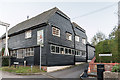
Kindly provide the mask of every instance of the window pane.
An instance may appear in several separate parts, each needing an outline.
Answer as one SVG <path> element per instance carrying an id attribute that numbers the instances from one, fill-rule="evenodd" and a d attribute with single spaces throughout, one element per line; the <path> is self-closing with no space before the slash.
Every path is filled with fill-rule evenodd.
<path id="1" fill-rule="evenodd" d="M 71 40 L 72 40 L 72 34 L 68 33 L 66 33 L 66 39 Z"/>
<path id="2" fill-rule="evenodd" d="M 60 53 L 63 54 L 64 54 L 64 48 L 60 48 Z"/>
<path id="3" fill-rule="evenodd" d="M 55 46 L 51 46 L 51 52 L 55 52 Z"/>
<path id="4" fill-rule="evenodd" d="M 51 28 L 54 29 L 52 31 L 54 32 L 52 32 L 54 36 L 56 33 L 56 28 L 55 27 Z"/>
<path id="5" fill-rule="evenodd" d="M 79 36 L 75 36 L 75 41 L 79 42 L 80 41 Z"/>
<path id="6" fill-rule="evenodd" d="M 65 54 L 68 54 L 68 50 L 69 49 L 65 48 Z"/>
<path id="7" fill-rule="evenodd" d="M 72 52 L 73 56 L 75 53 L 75 51 L 73 49 Z"/>
<path id="8" fill-rule="evenodd" d="M 69 54 L 71 54 L 71 49 L 69 49 Z"/>
<path id="9" fill-rule="evenodd" d="M 83 50 L 82 55 L 83 56 L 85 56 L 85 52 Z"/>
<path id="10" fill-rule="evenodd" d="M 23 58 L 23 56 L 22 49 L 18 49 L 20 50 L 17 50 L 17 58 Z"/>
<path id="11" fill-rule="evenodd" d="M 84 37 L 82 40 L 83 45 L 84 44 L 86 44 L 86 39 Z"/>
<path id="12" fill-rule="evenodd" d="M 52 33 L 55 37 L 56 36 L 60 37 L 60 29 L 53 27 L 52 28 Z"/>
<path id="13" fill-rule="evenodd" d="M 56 47 L 56 53 L 59 53 L 59 47 Z"/>
<path id="14" fill-rule="evenodd" d="M 80 55 L 80 51 L 78 51 L 78 55 Z"/>
<path id="15" fill-rule="evenodd" d="M 31 32 L 33 31 L 30 30 L 28 31 L 26 31 L 25 34 L 25 38 L 31 38 Z"/>

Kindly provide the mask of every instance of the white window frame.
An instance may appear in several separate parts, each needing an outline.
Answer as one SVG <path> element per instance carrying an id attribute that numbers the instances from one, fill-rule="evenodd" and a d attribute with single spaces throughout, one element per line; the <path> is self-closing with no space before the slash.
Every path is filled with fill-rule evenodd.
<path id="1" fill-rule="evenodd" d="M 82 38 L 82 43 L 85 44 L 86 44 L 86 39 L 84 38 Z"/>
<path id="2" fill-rule="evenodd" d="M 60 48 L 59 46 L 55 46 L 55 53 L 60 54 Z M 59 49 L 59 53 L 56 52 L 56 47 L 58 47 Z"/>
<path id="3" fill-rule="evenodd" d="M 34 48 L 30 48 L 30 56 L 34 56 Z M 33 49 L 33 50 L 32 51 L 32 49 Z"/>
<path id="4" fill-rule="evenodd" d="M 66 33 L 66 39 L 72 41 L 72 34 L 67 32 Z"/>
<path id="5" fill-rule="evenodd" d="M 75 37 L 75 41 L 80 42 L 80 37 L 76 35 Z"/>
<path id="6" fill-rule="evenodd" d="M 50 47 L 50 51 L 51 53 L 55 53 L 56 52 L 56 46 L 51 44 Z M 55 48 L 55 52 L 52 52 L 52 46 L 54 46 Z"/>
<path id="7" fill-rule="evenodd" d="M 58 54 L 60 54 L 60 46 L 57 46 L 52 44 L 51 43 L 50 48 L 51 53 Z M 55 46 L 55 52 L 52 52 L 52 46 Z M 59 47 L 59 53 L 56 52 L 56 47 Z"/>
<path id="8" fill-rule="evenodd" d="M 81 55 L 82 57 L 86 57 L 86 52 L 85 51 L 81 51 L 85 53 L 84 54 L 83 56 L 81 52 Z"/>
<path id="9" fill-rule="evenodd" d="M 75 55 L 75 51 L 74 49 L 71 49 L 71 51 L 74 51 L 74 54 L 72 52 L 72 56 L 73 55 Z"/>
<path id="10" fill-rule="evenodd" d="M 65 54 L 65 48 L 64 47 L 60 47 L 60 54 Z M 63 53 L 61 53 L 61 48 L 63 48 Z"/>
<path id="11" fill-rule="evenodd" d="M 25 32 L 25 39 L 31 38 L 32 36 L 32 30 L 29 30 Z"/>
<path id="12" fill-rule="evenodd" d="M 75 55 L 73 54 L 72 54 L 72 50 L 75 50 L 70 48 L 59 46 L 51 44 L 50 47 L 50 52 L 54 54 L 58 54 L 69 55 Z M 55 52 L 52 52 L 52 46 L 54 46 L 55 48 Z M 60 47 L 59 48 L 59 53 L 56 52 L 56 47 Z M 63 48 L 63 53 L 61 53 L 61 48 Z M 65 52 L 65 48 L 66 49 L 68 50 L 68 53 Z M 71 54 L 69 53 L 69 48 L 71 50 Z"/>
<path id="13" fill-rule="evenodd" d="M 52 29 L 52 35 L 59 37 L 60 37 L 60 29 L 53 26 Z M 53 34 L 53 29 L 57 29 L 55 31 L 55 34 Z M 58 29 L 58 36 L 56 33 Z"/>
<path id="14" fill-rule="evenodd" d="M 65 52 L 66 55 L 70 54 L 69 53 L 69 48 L 67 48 L 65 46 L 65 50 L 67 49 L 68 52 L 66 53 L 66 50 Z"/>
<path id="15" fill-rule="evenodd" d="M 76 50 L 76 52 L 79 51 L 80 53 L 80 55 L 76 54 L 74 55 L 77 56 L 81 56 L 81 51 L 80 50 Z"/>

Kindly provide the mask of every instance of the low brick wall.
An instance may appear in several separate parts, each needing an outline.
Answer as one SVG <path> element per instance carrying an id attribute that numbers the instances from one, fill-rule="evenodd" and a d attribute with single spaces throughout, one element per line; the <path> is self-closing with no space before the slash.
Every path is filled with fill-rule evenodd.
<path id="1" fill-rule="evenodd" d="M 103 74 L 104 78 L 104 80 L 111 80 L 109 79 L 116 80 L 120 80 L 120 73 L 116 72 L 105 71 Z"/>
<path id="2" fill-rule="evenodd" d="M 88 73 L 96 73 L 97 71 L 97 64 L 104 64 L 105 67 L 105 71 L 111 71 L 113 66 L 117 64 L 120 64 L 120 63 L 95 63 L 96 58 L 94 57 L 89 64 L 89 68 Z"/>

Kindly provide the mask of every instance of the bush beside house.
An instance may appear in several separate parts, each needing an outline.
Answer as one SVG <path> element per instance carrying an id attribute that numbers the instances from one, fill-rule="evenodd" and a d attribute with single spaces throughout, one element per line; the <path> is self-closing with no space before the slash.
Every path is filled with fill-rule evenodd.
<path id="1" fill-rule="evenodd" d="M 101 41 L 95 46 L 96 52 L 96 62 L 109 63 L 116 63 L 114 62 L 120 63 L 120 51 L 119 47 L 120 49 L 119 44 L 120 44 L 119 41 L 120 38 L 119 33 L 120 33 L 118 29 L 118 27 L 115 27 L 111 33 L 109 35 L 109 39 L 104 39 L 106 40 Z M 99 54 L 108 54 L 106 53 L 110 53 L 113 55 L 111 56 L 105 56 L 99 57 Z"/>

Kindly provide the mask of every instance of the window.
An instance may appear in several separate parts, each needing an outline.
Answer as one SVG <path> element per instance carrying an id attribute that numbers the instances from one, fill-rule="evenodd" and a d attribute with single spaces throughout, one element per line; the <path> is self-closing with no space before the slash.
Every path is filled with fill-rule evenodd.
<path id="1" fill-rule="evenodd" d="M 60 53 L 63 54 L 64 54 L 64 48 L 62 46 L 60 49 Z"/>
<path id="2" fill-rule="evenodd" d="M 59 53 L 59 47 L 56 47 L 56 53 Z"/>
<path id="3" fill-rule="evenodd" d="M 34 56 L 34 48 L 30 48 L 30 56 Z"/>
<path id="4" fill-rule="evenodd" d="M 53 27 L 52 28 L 52 35 L 60 37 L 60 29 Z"/>
<path id="5" fill-rule="evenodd" d="M 20 50 L 17 50 L 17 58 L 25 58 L 23 57 L 23 53 L 22 49 L 18 49 Z"/>
<path id="6" fill-rule="evenodd" d="M 81 56 L 81 51 L 80 50 L 76 50 L 75 55 L 80 56 Z"/>
<path id="7" fill-rule="evenodd" d="M 83 51 L 82 54 L 82 56 L 85 56 L 85 51 Z"/>
<path id="8" fill-rule="evenodd" d="M 27 48 L 24 50 L 24 54 L 27 58 L 27 56 L 34 56 L 34 48 Z"/>
<path id="9" fill-rule="evenodd" d="M 67 40 L 71 40 L 72 42 L 72 34 L 68 33 L 66 33 L 66 38 Z"/>
<path id="10" fill-rule="evenodd" d="M 69 49 L 69 54 L 71 54 L 71 49 Z"/>
<path id="11" fill-rule="evenodd" d="M 80 41 L 80 37 L 79 36 L 75 36 L 75 41 L 79 42 Z"/>
<path id="12" fill-rule="evenodd" d="M 75 54 L 75 50 L 72 49 L 72 54 L 74 55 Z"/>
<path id="13" fill-rule="evenodd" d="M 10 52 L 11 56 L 13 57 L 17 57 L 17 51 L 15 50 L 11 51 Z"/>
<path id="14" fill-rule="evenodd" d="M 85 44 L 86 44 L 86 39 L 84 38 L 82 38 L 82 43 Z"/>
<path id="15" fill-rule="evenodd" d="M 26 31 L 25 34 L 25 38 L 31 38 L 33 36 L 31 35 L 32 31 L 30 30 L 28 31 Z"/>
<path id="16" fill-rule="evenodd" d="M 65 48 L 65 54 L 68 54 L 68 50 L 69 49 Z"/>
<path id="17" fill-rule="evenodd" d="M 62 46 L 59 46 L 51 44 L 50 47 L 51 53 L 60 54 L 67 54 L 68 55 L 69 54 L 74 55 L 75 54 L 75 50 L 70 48 L 67 48 L 66 46 L 66 48 Z"/>
<path id="18" fill-rule="evenodd" d="M 55 46 L 53 45 L 51 45 L 51 52 L 55 53 Z"/>

